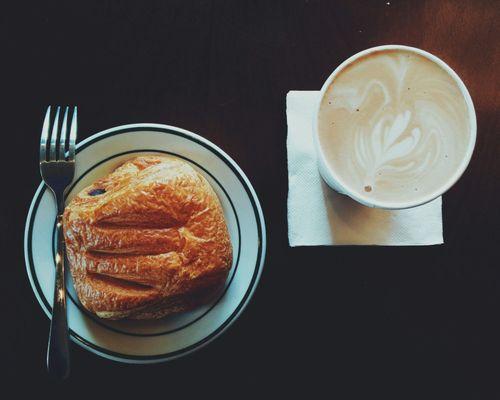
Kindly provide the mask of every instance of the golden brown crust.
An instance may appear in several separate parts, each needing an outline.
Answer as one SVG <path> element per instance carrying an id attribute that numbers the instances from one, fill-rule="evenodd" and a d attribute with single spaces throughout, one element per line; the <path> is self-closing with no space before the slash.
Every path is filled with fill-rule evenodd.
<path id="1" fill-rule="evenodd" d="M 136 319 L 159 318 L 172 313 L 191 309 L 210 300 L 223 286 L 232 263 L 232 250 L 229 235 L 219 200 L 208 182 L 187 163 L 177 158 L 168 156 L 142 156 L 127 161 L 110 174 L 81 191 L 66 208 L 64 214 L 64 232 L 67 250 L 67 255 L 77 294 L 84 307 L 102 318 L 132 318 Z"/>

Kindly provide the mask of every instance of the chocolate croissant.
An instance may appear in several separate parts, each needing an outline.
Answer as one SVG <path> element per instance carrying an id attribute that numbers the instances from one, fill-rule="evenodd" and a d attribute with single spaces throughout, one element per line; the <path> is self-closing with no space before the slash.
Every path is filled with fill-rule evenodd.
<path id="1" fill-rule="evenodd" d="M 227 227 L 219 200 L 209 183 L 187 163 L 174 156 L 140 156 L 125 162 L 110 174 L 81 191 L 66 207 L 63 219 L 67 256 L 76 291 L 82 305 L 89 311 L 102 318 L 115 319 L 125 318 L 138 319 L 160 318 L 166 315 L 192 309 L 211 300 L 223 287 L 232 264 L 232 249 Z"/>

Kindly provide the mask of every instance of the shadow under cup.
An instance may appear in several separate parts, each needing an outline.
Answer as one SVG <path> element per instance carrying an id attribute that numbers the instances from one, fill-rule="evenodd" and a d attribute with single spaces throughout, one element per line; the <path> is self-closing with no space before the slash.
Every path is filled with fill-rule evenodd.
<path id="1" fill-rule="evenodd" d="M 348 196 L 366 206 L 387 209 L 404 209 L 418 206 L 434 200 L 455 184 L 468 166 L 476 142 L 476 115 L 470 94 L 458 75 L 443 61 L 435 56 L 420 49 L 401 45 L 385 45 L 371 48 L 355 54 L 337 67 L 325 82 L 318 97 L 313 122 L 313 134 L 317 154 L 318 168 L 323 179 L 334 190 Z M 415 116 L 426 116 L 420 120 L 439 121 L 439 119 L 419 96 L 426 91 L 417 92 L 421 84 L 433 85 L 428 73 L 417 79 L 413 78 L 405 57 L 425 60 L 424 64 L 437 71 L 452 84 L 453 88 L 444 84 L 439 89 L 449 95 L 453 95 L 452 88 L 460 97 L 469 127 L 460 121 L 460 112 L 451 113 L 445 100 L 441 106 L 451 115 L 450 121 L 461 129 L 459 135 L 452 129 L 446 130 L 448 134 L 428 128 L 433 125 L 412 126 L 413 115 L 408 111 L 402 112 L 396 116 L 387 117 L 393 110 L 395 104 L 397 108 L 404 109 L 402 102 L 411 97 Z M 375 196 L 370 185 L 354 176 L 368 175 L 368 170 L 370 175 L 381 176 L 388 183 L 399 182 L 404 188 L 407 170 L 414 174 L 424 186 L 428 181 L 433 183 L 432 189 L 412 192 L 408 188 L 404 195 L 392 196 L 389 190 L 382 196 Z M 389 75 L 397 84 L 392 85 L 393 90 L 409 90 L 406 97 L 398 95 L 392 103 L 387 100 L 389 90 L 378 83 Z M 341 118 L 345 114 L 348 122 L 363 117 L 372 124 L 370 129 L 345 130 L 346 125 Z M 444 154 L 439 152 L 442 147 L 434 146 L 434 153 L 421 146 L 407 146 L 412 141 L 434 140 L 438 143 L 446 143 Z M 392 54 L 398 61 L 391 60 L 386 72 L 371 60 L 377 60 L 378 54 Z M 444 159 L 433 165 L 430 161 L 435 154 L 448 158 L 448 149 L 452 150 L 455 164 L 446 164 L 448 169 L 440 168 Z M 371 80 L 353 79 L 352 66 L 377 78 Z M 328 114 L 325 104 L 333 104 L 337 111 Z M 394 125 L 403 126 L 404 133 L 398 137 Z M 459 136 L 464 143 L 460 151 L 455 151 Z M 344 72 L 351 73 L 352 88 L 346 80 Z M 327 145 L 320 139 L 330 134 L 332 139 Z M 395 65 L 404 71 L 400 74 L 392 74 Z M 387 163 L 387 154 L 393 155 L 393 166 Z M 332 125 L 325 134 L 325 121 Z M 338 147 L 332 146 L 337 139 L 341 140 Z M 426 172 L 413 173 L 426 166 Z M 381 184 L 377 189 L 379 194 L 384 190 Z M 418 161 L 410 160 L 414 152 Z M 363 107 L 370 102 L 375 108 Z M 410 87 L 414 85 L 414 91 L 410 96 Z M 378 153 L 369 147 L 372 143 Z M 380 144 L 374 143 L 374 137 L 379 140 Z M 411 77 L 411 85 L 405 79 Z M 332 93 L 341 93 L 336 98 Z M 447 98 L 452 101 L 457 96 Z M 403 153 L 394 152 L 402 149 Z M 414 107 L 418 102 L 419 108 Z"/>

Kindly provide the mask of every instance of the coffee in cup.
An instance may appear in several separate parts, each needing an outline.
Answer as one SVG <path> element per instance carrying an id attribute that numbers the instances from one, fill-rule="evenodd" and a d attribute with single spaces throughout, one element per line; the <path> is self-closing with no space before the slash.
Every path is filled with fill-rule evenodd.
<path id="1" fill-rule="evenodd" d="M 425 203 L 441 195 L 460 177 L 469 162 L 475 142 L 476 124 L 474 109 L 469 93 L 456 73 L 437 57 L 418 49 L 404 46 L 382 46 L 358 53 L 339 66 L 323 86 L 316 114 L 315 133 L 321 175 L 331 187 L 367 205 L 385 208 L 406 208 Z"/>

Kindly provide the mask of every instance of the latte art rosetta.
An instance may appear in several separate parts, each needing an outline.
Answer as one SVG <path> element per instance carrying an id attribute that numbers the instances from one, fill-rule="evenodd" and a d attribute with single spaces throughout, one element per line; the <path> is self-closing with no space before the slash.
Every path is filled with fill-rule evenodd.
<path id="1" fill-rule="evenodd" d="M 358 193 L 375 199 L 402 201 L 425 195 L 438 188 L 457 168 L 467 148 L 470 135 L 466 101 L 456 83 L 449 74 L 431 60 L 412 52 L 387 50 L 365 56 L 343 69 L 333 80 L 322 101 L 319 117 L 319 139 L 327 161 L 345 186 Z"/>
<path id="2" fill-rule="evenodd" d="M 409 130 L 408 127 L 412 114 L 407 110 L 395 117 L 388 115 L 382 115 L 371 129 L 371 133 L 367 133 L 363 127 L 356 132 L 356 140 L 354 148 L 355 154 L 354 163 L 364 171 L 364 185 L 365 191 L 370 191 L 382 181 L 402 179 L 406 180 L 410 174 L 416 176 L 421 175 L 430 169 L 436 161 L 439 151 L 429 145 L 429 137 L 423 138 L 421 129 L 417 126 Z M 426 152 L 426 157 L 419 159 L 410 156 L 418 152 Z M 433 130 L 431 134 L 439 144 L 439 135 Z"/>

